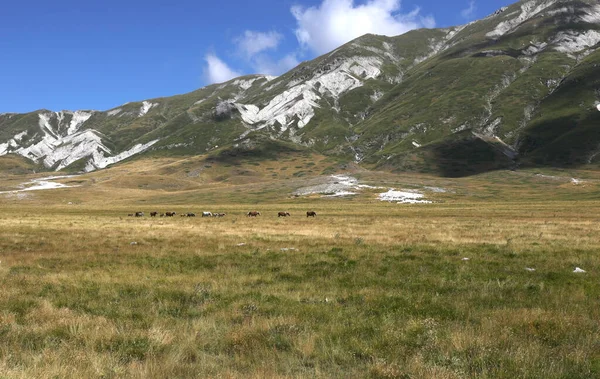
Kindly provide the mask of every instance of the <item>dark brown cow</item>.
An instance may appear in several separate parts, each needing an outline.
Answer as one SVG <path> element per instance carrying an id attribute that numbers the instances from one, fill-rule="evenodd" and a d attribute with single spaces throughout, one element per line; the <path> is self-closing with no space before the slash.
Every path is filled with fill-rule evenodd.
<path id="1" fill-rule="evenodd" d="M 194 213 L 189 212 L 191 213 L 187 213 L 187 217 L 196 217 L 196 214 Z"/>
<path id="2" fill-rule="evenodd" d="M 167 217 L 172 217 L 176 215 L 176 212 L 166 212 L 165 215 Z"/>
<path id="3" fill-rule="evenodd" d="M 160 217 L 164 217 L 165 215 L 166 214 L 162 213 L 161 212 Z"/>
<path id="4" fill-rule="evenodd" d="M 306 213 L 308 218 L 309 217 L 316 217 L 317 215 L 317 213 L 313 211 L 308 211 Z"/>
<path id="5" fill-rule="evenodd" d="M 144 216 L 144 212 L 135 212 L 135 217 L 142 217 Z"/>
<path id="6" fill-rule="evenodd" d="M 262 214 L 259 213 L 261 212 L 255 211 L 251 211 L 247 213 L 247 217 L 256 217 Z"/>
<path id="7" fill-rule="evenodd" d="M 158 212 L 151 212 L 150 215 L 152 217 L 156 217 L 158 214 Z"/>
<path id="8" fill-rule="evenodd" d="M 278 217 L 287 217 L 291 216 L 289 212 L 278 212 Z"/>
<path id="9" fill-rule="evenodd" d="M 132 213 L 128 214 L 128 217 L 133 217 L 134 215 L 135 214 Z"/>

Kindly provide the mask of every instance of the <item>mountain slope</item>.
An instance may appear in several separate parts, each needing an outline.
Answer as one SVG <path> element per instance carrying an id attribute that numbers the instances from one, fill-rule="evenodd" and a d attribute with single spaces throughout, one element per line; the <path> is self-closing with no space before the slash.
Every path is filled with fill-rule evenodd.
<path id="1" fill-rule="evenodd" d="M 599 113 L 596 107 L 600 102 L 600 5 L 590 0 L 530 0 L 516 3 L 476 22 L 447 29 L 415 30 L 396 37 L 365 35 L 311 61 L 303 63 L 280 77 L 253 75 L 206 87 L 188 94 L 125 104 L 109 111 L 52 112 L 43 110 L 24 115 L 0 114 L 0 154 L 19 154 L 52 169 L 71 169 L 96 170 L 143 152 L 155 154 L 201 154 L 228 147 L 234 149 L 259 146 L 248 141 L 267 138 L 286 141 L 325 153 L 383 167 L 429 171 L 452 176 L 467 175 L 487 170 L 518 165 L 580 165 L 594 162 L 600 151 Z"/>
<path id="2" fill-rule="evenodd" d="M 421 148 L 464 130 L 472 131 L 477 135 L 500 138 L 526 161 L 542 152 L 537 150 L 550 141 L 541 141 L 539 132 L 555 121 L 560 125 L 555 132 L 561 135 L 567 130 L 556 115 L 547 115 L 549 109 L 564 111 L 570 108 L 584 119 L 597 113 L 595 106 L 599 97 L 590 89 L 600 87 L 595 78 L 598 56 L 595 52 L 600 38 L 598 22 L 590 23 L 599 13 L 598 6 L 592 6 L 580 1 L 528 1 L 515 4 L 488 18 L 466 26 L 440 52 L 411 71 L 411 75 L 391 91 L 370 110 L 372 116 L 360 126 L 361 138 L 357 143 L 373 161 L 394 160 L 395 155 L 408 153 L 417 146 Z M 570 79 L 583 66 L 590 66 L 586 73 L 587 89 L 580 86 L 573 88 L 574 93 L 566 98 L 561 95 Z M 565 149 L 578 150 L 582 148 L 581 141 L 572 138 Z M 579 158 L 573 156 L 553 163 L 570 164 L 580 163 Z M 551 105 L 550 98 L 562 98 L 562 105 Z"/>

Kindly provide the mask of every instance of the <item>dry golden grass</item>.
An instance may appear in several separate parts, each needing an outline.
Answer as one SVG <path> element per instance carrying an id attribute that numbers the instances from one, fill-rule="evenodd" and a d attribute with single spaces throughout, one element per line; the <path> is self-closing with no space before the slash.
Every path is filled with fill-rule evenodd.
<path id="1" fill-rule="evenodd" d="M 598 257 L 600 208 L 595 172 L 574 173 L 588 180 L 581 186 L 570 183 L 569 176 L 548 178 L 530 173 L 493 173 L 481 177 L 453 180 L 360 171 L 354 173 L 370 184 L 395 187 L 441 186 L 453 192 L 430 194 L 436 204 L 404 205 L 376 202 L 374 189 L 352 199 L 294 198 L 290 192 L 303 184 L 303 179 L 290 177 L 285 181 L 241 181 L 236 184 L 215 181 L 227 168 L 201 186 L 196 183 L 184 189 L 140 188 L 121 180 L 130 170 L 141 176 L 163 166 L 135 161 L 128 170 L 123 166 L 75 179 L 83 187 L 31 193 L 24 197 L 4 193 L 0 200 L 0 377 L 21 378 L 77 377 L 225 377 L 250 377 L 497 378 L 584 378 L 600 376 Z M 228 213 L 225 218 L 132 218 L 126 214 L 136 211 L 216 211 Z M 183 175 L 177 168 L 163 178 L 175 181 Z M 244 213 L 257 209 L 263 216 L 249 219 Z M 290 211 L 292 218 L 277 218 L 277 211 Z M 306 210 L 317 210 L 317 218 L 306 218 Z M 588 271 L 584 274 L 572 273 L 576 265 Z"/>

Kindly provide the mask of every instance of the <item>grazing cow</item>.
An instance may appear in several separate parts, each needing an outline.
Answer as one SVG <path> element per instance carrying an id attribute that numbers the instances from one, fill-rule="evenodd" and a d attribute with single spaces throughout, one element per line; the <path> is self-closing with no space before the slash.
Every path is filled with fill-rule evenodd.
<path id="1" fill-rule="evenodd" d="M 166 214 L 162 213 L 161 212 L 160 217 L 164 217 L 165 215 Z"/>
<path id="2" fill-rule="evenodd" d="M 133 217 L 134 215 L 135 214 L 132 213 L 128 214 L 128 217 Z"/>
<path id="3" fill-rule="evenodd" d="M 202 217 L 213 217 L 213 213 L 204 211 L 202 213 Z"/>
<path id="4" fill-rule="evenodd" d="M 317 213 L 313 211 L 308 211 L 306 213 L 308 218 L 309 217 L 316 217 L 317 215 Z"/>
<path id="5" fill-rule="evenodd" d="M 259 213 L 261 212 L 255 211 L 251 211 L 247 213 L 247 217 L 256 217 L 262 214 Z"/>
<path id="6" fill-rule="evenodd" d="M 156 217 L 158 214 L 158 212 L 151 212 L 150 215 L 152 217 Z"/>
<path id="7" fill-rule="evenodd" d="M 194 213 L 187 213 L 187 217 L 194 217 L 197 215 Z"/>
<path id="8" fill-rule="evenodd" d="M 135 217 L 142 217 L 144 216 L 144 212 L 135 212 Z"/>
<path id="9" fill-rule="evenodd" d="M 288 212 L 278 212 L 278 217 L 289 217 L 290 215 L 290 213 Z"/>
<path id="10" fill-rule="evenodd" d="M 223 217 L 227 214 L 225 213 L 213 213 L 213 216 L 216 217 Z"/>
<path id="11" fill-rule="evenodd" d="M 181 214 L 180 217 L 187 217 L 187 214 L 183 213 L 185 214 Z"/>
<path id="12" fill-rule="evenodd" d="M 174 217 L 176 214 L 176 212 L 167 212 L 164 214 L 168 217 Z"/>

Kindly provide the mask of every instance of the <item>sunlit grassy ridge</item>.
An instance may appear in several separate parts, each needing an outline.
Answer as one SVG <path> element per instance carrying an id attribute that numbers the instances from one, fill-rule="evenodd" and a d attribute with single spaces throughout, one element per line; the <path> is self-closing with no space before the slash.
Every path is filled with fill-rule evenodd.
<path id="1" fill-rule="evenodd" d="M 238 165 L 198 158 L 137 160 L 101 172 L 62 180 L 82 187 L 0 196 L 0 376 L 21 378 L 72 377 L 423 377 L 455 378 L 472 377 L 589 378 L 600 375 L 598 331 L 599 228 L 598 175 L 596 171 L 497 172 L 461 180 L 374 172 L 330 162 L 327 158 L 300 153 Z M 367 183 L 384 189 L 366 189 L 354 198 L 294 197 L 293 191 L 319 178 L 294 176 L 295 172 L 311 170 L 319 174 L 326 169 L 351 173 Z M 390 187 L 423 190 L 431 185 L 448 192 L 425 192 L 434 204 L 406 205 L 379 202 L 375 196 Z M 224 218 L 134 218 L 126 215 L 138 210 L 187 212 L 216 211 L 228 213 Z M 263 215 L 251 219 L 244 214 L 258 209 Z M 254 170 L 252 175 L 228 176 L 237 171 Z M 277 218 L 277 211 L 290 211 L 291 218 Z M 306 218 L 306 210 L 316 210 L 317 218 Z M 587 273 L 573 274 L 574 267 L 582 267 Z"/>

